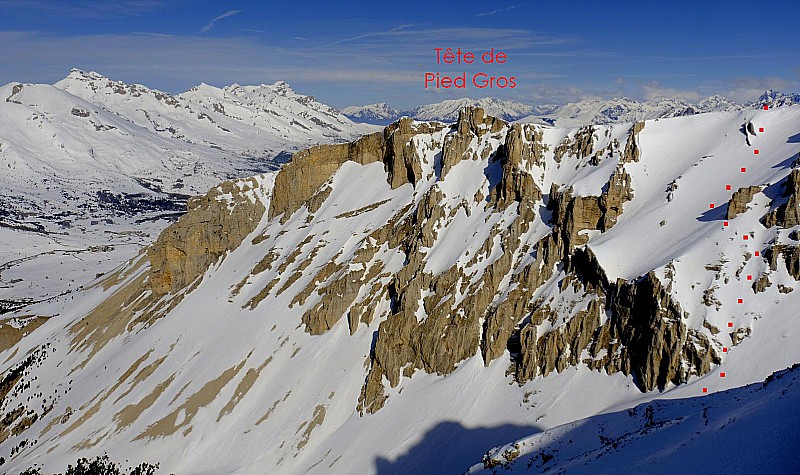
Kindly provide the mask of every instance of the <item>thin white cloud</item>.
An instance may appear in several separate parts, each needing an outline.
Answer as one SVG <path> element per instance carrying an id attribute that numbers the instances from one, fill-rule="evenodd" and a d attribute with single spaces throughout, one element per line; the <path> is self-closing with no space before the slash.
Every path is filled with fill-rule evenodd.
<path id="1" fill-rule="evenodd" d="M 207 32 L 213 28 L 218 21 L 224 19 L 242 12 L 244 10 L 230 10 L 214 18 L 206 25 L 201 29 L 199 33 L 203 33 Z"/>
<path id="2" fill-rule="evenodd" d="M 388 36 L 406 29 L 412 27 L 420 25 L 418 24 L 403 24 L 385 31 L 370 32 L 362 34 L 357 36 L 341 39 L 321 46 L 322 47 L 327 47 L 337 45 L 342 43 L 354 41 L 365 38 L 383 36 Z"/>
<path id="3" fill-rule="evenodd" d="M 528 4 L 517 4 L 519 5 L 515 5 L 505 8 L 497 9 L 490 11 L 479 13 L 474 16 L 477 17 L 489 16 L 504 12 L 507 12 L 526 5 Z"/>
<path id="4" fill-rule="evenodd" d="M 307 41 L 307 38 L 300 36 L 296 36 L 292 38 L 295 40 L 302 41 Z"/>
<path id="5" fill-rule="evenodd" d="M 644 97 L 649 100 L 668 98 L 691 102 L 696 101 L 701 98 L 700 94 L 694 91 L 676 89 L 662 86 L 659 82 L 655 80 L 642 85 Z"/>
<path id="6" fill-rule="evenodd" d="M 741 77 L 730 80 L 729 90 L 723 93 L 725 97 L 738 102 L 752 101 L 756 99 L 764 92 L 768 90 L 774 90 L 782 92 L 793 92 L 800 88 L 799 82 L 784 79 L 779 77 Z"/>
<path id="7" fill-rule="evenodd" d="M 172 0 L 118 0 L 111 2 L 99 2 L 88 0 L 61 1 L 43 0 L 0 0 L 0 11 L 13 9 L 17 11 L 36 11 L 45 16 L 49 17 L 60 18 L 65 16 L 79 18 L 105 19 L 140 15 L 168 7 L 176 2 Z"/>

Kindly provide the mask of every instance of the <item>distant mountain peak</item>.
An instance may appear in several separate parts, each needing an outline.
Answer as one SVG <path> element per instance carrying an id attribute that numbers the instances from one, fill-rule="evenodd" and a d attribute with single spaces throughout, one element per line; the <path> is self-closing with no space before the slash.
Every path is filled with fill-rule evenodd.
<path id="1" fill-rule="evenodd" d="M 343 108 L 340 112 L 352 120 L 374 124 L 385 125 L 405 116 L 424 121 L 454 122 L 458 117 L 459 111 L 465 107 L 481 107 L 488 114 L 508 121 L 512 121 L 535 112 L 534 106 L 513 101 L 508 101 L 491 97 L 476 99 L 463 97 L 435 103 L 418 106 L 408 110 L 398 110 L 391 107 L 386 103 L 382 102 L 361 106 L 352 106 Z"/>

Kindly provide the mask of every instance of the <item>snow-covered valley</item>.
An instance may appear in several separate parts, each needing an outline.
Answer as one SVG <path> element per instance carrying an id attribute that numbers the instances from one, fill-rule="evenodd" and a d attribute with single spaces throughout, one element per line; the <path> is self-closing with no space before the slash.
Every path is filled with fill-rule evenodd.
<path id="1" fill-rule="evenodd" d="M 171 95 L 139 85 L 128 85 L 91 72 L 72 70 L 68 76 L 54 85 L 11 83 L 0 88 L 0 244 L 0 312 L 71 292 L 137 254 L 142 247 L 152 242 L 161 230 L 185 211 L 187 197 L 203 193 L 221 181 L 277 169 L 293 152 L 312 145 L 352 140 L 376 128 L 354 123 L 308 96 L 299 95 L 283 82 L 271 85 L 214 87 L 203 84 L 179 95 Z"/>

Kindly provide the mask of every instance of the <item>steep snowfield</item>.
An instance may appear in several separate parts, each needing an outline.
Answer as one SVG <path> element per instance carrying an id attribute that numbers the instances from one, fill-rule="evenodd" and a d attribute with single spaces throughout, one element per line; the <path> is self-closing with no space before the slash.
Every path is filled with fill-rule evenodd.
<path id="1" fill-rule="evenodd" d="M 475 465 L 468 472 L 472 474 L 486 473 L 504 474 L 545 472 L 579 474 L 638 472 L 660 474 L 710 472 L 783 474 L 800 472 L 800 462 L 795 455 L 800 447 L 796 436 L 800 431 L 800 414 L 796 409 L 800 401 L 800 376 L 796 367 L 778 372 L 763 382 L 706 396 L 652 402 L 624 411 L 610 413 L 570 423 L 492 450 L 483 463 Z"/>
<path id="2" fill-rule="evenodd" d="M 794 372 L 759 392 L 749 389 L 721 392 L 758 381 L 800 360 L 800 321 L 795 317 L 800 295 L 781 258 L 773 271 L 765 260 L 744 254 L 766 249 L 778 233 L 783 243 L 791 230 L 765 229 L 757 219 L 782 201 L 777 184 L 787 177 L 800 146 L 797 126 L 800 107 L 649 120 L 636 135 L 629 124 L 595 127 L 589 154 L 554 154 L 560 143 L 574 143 L 580 130 L 527 125 L 523 131 L 541 133 L 542 162 L 526 156 L 518 169 L 545 193 L 533 208 L 537 213 L 517 239 L 532 246 L 553 231 L 544 202 L 552 185 L 586 197 L 602 193 L 615 169 L 630 175 L 633 194 L 611 229 L 587 231 L 588 245 L 610 278 L 634 279 L 652 270 L 669 285 L 669 294 L 686 313 L 684 324 L 706 337 L 721 360 L 701 376 L 689 374 L 687 382 L 643 393 L 629 373 L 594 370 L 582 362 L 519 383 L 509 371 L 510 350 L 485 365 L 479 346 L 466 347 L 467 356 L 447 372 L 434 371 L 436 355 L 423 355 L 428 368 L 405 367 L 395 384 L 381 377 L 386 403 L 373 413 L 359 409 L 368 375 L 377 368 L 373 353 L 384 340 L 394 298 L 370 289 L 388 285 L 409 265 L 404 245 L 425 255 L 423 271 L 435 275 L 456 268 L 461 279 L 452 309 L 460 303 L 508 246 L 503 233 L 522 213 L 521 207 L 495 205 L 492 197 L 506 172 L 498 155 L 512 129 L 479 125 L 458 162 L 446 164 L 442 149 L 455 140 L 456 129 L 413 123 L 416 135 L 400 147 L 418 162 L 413 181 L 391 186 L 384 163 L 345 161 L 319 187 L 320 193 L 282 215 L 259 214 L 245 238 L 180 288 L 176 283 L 212 247 L 205 241 L 163 244 L 167 265 L 155 253 L 142 255 L 78 293 L 32 306 L 9 316 L 55 316 L 0 354 L 4 373 L 2 414 L 24 407 L 0 429 L 0 451 L 11 474 L 37 463 L 58 471 L 80 456 L 107 452 L 115 460 L 160 462 L 164 473 L 460 473 L 477 462 L 488 449 L 519 439 L 537 453 L 542 444 L 560 449 L 552 463 L 581 463 L 598 451 L 598 431 L 615 438 L 640 428 L 642 407 L 628 426 L 626 409 L 658 399 L 654 417 L 660 430 L 642 429 L 619 456 L 601 458 L 597 469 L 621 467 L 626 459 L 699 429 L 698 408 L 709 405 L 709 421 L 722 426 L 733 415 L 743 421 L 717 436 L 693 439 L 691 453 L 702 454 L 708 444 L 736 439 L 756 423 L 759 414 L 774 418 L 797 399 L 794 391 L 784 400 L 777 392 Z M 270 209 L 278 198 L 278 173 L 271 172 L 221 188 L 210 198 L 234 219 L 239 209 Z M 540 337 L 557 330 L 583 308 L 580 294 L 560 264 L 535 294 L 538 300 L 566 306 L 558 321 L 540 324 Z M 417 213 L 423 222 L 432 196 L 444 214 L 413 240 L 392 244 L 392 235 L 377 238 L 388 223 Z M 755 197 L 750 210 L 722 226 L 729 185 L 773 185 Z M 502 279 L 494 303 L 502 302 L 514 288 L 513 275 L 538 256 L 534 246 L 514 252 L 515 265 Z M 327 327 L 314 328 L 315 316 L 328 312 L 354 289 L 357 295 Z M 796 419 L 785 419 L 775 429 L 786 444 L 796 439 Z M 768 273 L 773 285 L 756 294 L 744 275 Z M 623 163 L 622 145 L 634 135 L 642 153 L 637 159 Z M 434 319 L 434 307 L 418 305 L 418 324 Z M 365 302 L 369 319 L 349 321 L 355 305 Z M 748 138 L 738 129 L 748 121 L 766 130 Z M 727 322 L 751 333 L 735 343 L 728 332 Z M 720 307 L 702 305 L 704 291 L 713 287 Z M 754 412 L 741 414 L 732 401 L 741 396 Z M 580 433 L 579 447 L 567 449 L 570 430 Z M 170 258 L 181 263 L 189 263 L 166 276 Z M 459 325 L 457 313 L 440 337 L 450 345 L 447 328 Z M 678 185 L 670 200 L 666 188 L 675 179 Z M 171 227 L 160 239 L 182 235 Z M 166 283 L 174 286 L 163 294 L 156 288 Z M 414 335 L 398 335 L 398 347 Z M 603 413 L 583 425 L 573 422 Z"/>

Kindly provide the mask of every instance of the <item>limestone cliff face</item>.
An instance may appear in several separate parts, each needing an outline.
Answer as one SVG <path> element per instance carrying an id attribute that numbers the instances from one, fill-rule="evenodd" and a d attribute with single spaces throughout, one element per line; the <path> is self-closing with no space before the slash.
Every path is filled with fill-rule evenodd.
<path id="1" fill-rule="evenodd" d="M 784 196 L 787 197 L 787 201 L 774 210 L 763 217 L 762 222 L 767 227 L 778 226 L 782 228 L 790 228 L 800 224 L 800 169 L 794 169 L 786 179 L 784 191 Z"/>
<path id="2" fill-rule="evenodd" d="M 296 153 L 276 177 L 269 210 L 270 219 L 282 214 L 286 218 L 309 201 L 344 162 L 351 161 L 364 165 L 376 162 L 383 162 L 387 173 L 387 180 L 393 189 L 408 183 L 414 184 L 420 177 L 419 159 L 409 141 L 416 133 L 429 133 L 441 129 L 443 125 L 434 123 L 416 124 L 409 118 L 405 118 L 385 128 L 383 132 L 377 132 L 363 137 L 353 143 L 317 146 Z"/>
<path id="3" fill-rule="evenodd" d="M 254 191 L 259 185 L 255 177 L 247 180 L 237 182 L 227 181 L 209 191 L 206 195 L 190 199 L 188 203 L 188 212 L 175 223 L 169 226 L 147 250 L 151 271 L 150 284 L 154 293 L 158 296 L 183 289 L 204 272 L 225 253 L 239 246 L 246 236 L 253 231 L 266 210 L 262 202 L 253 195 Z"/>
<path id="4" fill-rule="evenodd" d="M 512 342 L 521 338 L 516 329 L 517 323 L 533 312 L 532 321 L 543 318 L 546 310 L 532 301 L 533 292 L 552 277 L 557 264 L 568 263 L 573 251 L 589 239 L 583 231 L 593 230 L 605 231 L 614 225 L 625 203 L 633 197 L 629 176 L 621 166 L 612 175 L 600 196 L 573 197 L 570 189 L 561 192 L 554 186 L 550 192 L 548 207 L 553 213 L 553 231 L 538 244 L 535 261 L 521 267 L 524 256 L 532 250 L 521 239 L 537 216 L 536 204 L 541 202 L 542 194 L 531 175 L 523 169 L 523 162 L 538 163 L 543 148 L 537 145 L 535 135 L 524 136 L 521 126 L 513 125 L 508 129 L 500 157 L 502 174 L 489 205 L 501 210 L 516 204 L 517 217 L 507 227 L 495 229 L 484 243 L 482 250 L 488 253 L 496 239 L 500 239 L 503 253 L 489 265 L 475 284 L 469 285 L 463 269 L 455 266 L 436 276 L 424 272 L 424 256 L 419 253 L 419 245 L 430 247 L 437 236 L 431 225 L 448 214 L 437 201 L 442 199 L 435 191 L 426 193 L 414 215 L 401 227 L 406 233 L 404 250 L 407 264 L 387 289 L 393 303 L 390 315 L 380 326 L 371 357 L 371 365 L 359 406 L 362 411 L 374 412 L 385 404 L 384 377 L 394 387 L 402 374 L 412 374 L 416 369 L 443 374 L 451 372 L 458 362 L 471 356 L 478 347 L 487 364 L 502 355 Z M 558 357 L 564 349 L 562 333 L 552 333 L 540 339 L 526 332 L 523 346 L 527 355 L 539 355 L 560 370 L 579 361 Z M 600 318 L 596 306 L 569 321 L 567 332 L 586 346 L 594 337 L 585 318 Z M 502 301 L 496 301 L 505 279 L 509 279 L 513 289 Z M 480 120 L 482 116 L 464 112 L 463 117 Z M 538 350 L 528 350 L 526 343 L 536 344 Z M 459 127 L 471 131 L 474 123 Z M 465 295 L 459 303 L 454 296 Z M 419 321 L 421 311 L 426 317 Z"/>
<path id="5" fill-rule="evenodd" d="M 458 163 L 463 159 L 473 159 L 478 158 L 474 155 L 465 157 L 465 153 L 474 139 L 487 132 L 492 133 L 496 133 L 503 129 L 507 124 L 500 119 L 486 116 L 482 108 L 476 107 L 474 108 L 466 108 L 459 112 L 458 120 L 455 126 L 455 133 L 451 134 L 447 137 L 443 148 L 442 169 L 441 174 L 442 178 Z"/>
<path id="6" fill-rule="evenodd" d="M 684 382 L 690 375 L 707 373 L 720 359 L 706 335 L 686 326 L 684 311 L 670 296 L 670 284 L 651 272 L 630 281 L 611 282 L 590 248 L 592 236 L 613 229 L 635 192 L 626 165 L 640 159 L 638 136 L 645 124 L 636 124 L 612 137 L 592 127 L 581 128 L 552 149 L 544 141 L 544 130 L 538 126 L 511 124 L 486 116 L 480 108 L 466 108 L 453 126 L 416 123 L 407 118 L 349 144 L 319 146 L 297 153 L 274 178 L 272 190 L 264 190 L 257 179 L 226 183 L 190 203 L 190 210 L 148 249 L 143 272 L 116 299 L 100 306 L 91 317 L 98 321 L 103 331 L 92 333 L 76 325 L 76 344 L 90 347 L 92 338 L 110 338 L 139 321 L 142 308 L 157 319 L 212 266 L 260 226 L 265 226 L 253 245 L 290 231 L 287 219 L 304 208 L 313 217 L 331 195 L 331 178 L 346 161 L 364 165 L 382 162 L 388 191 L 406 187 L 391 213 L 363 232 L 351 254 L 318 260 L 326 241 L 309 232 L 286 252 L 276 247 L 268 250 L 243 281 L 233 286 L 231 300 L 248 291 L 240 307 L 255 311 L 265 299 L 289 293 L 287 313 L 297 309 L 298 326 L 311 335 L 322 335 L 343 322 L 351 334 L 378 321 L 366 364 L 366 373 L 357 408 L 362 413 L 376 412 L 387 403 L 387 385 L 394 387 L 416 371 L 448 375 L 463 361 L 479 354 L 487 365 L 508 354 L 509 371 L 519 383 L 579 364 L 601 371 L 631 375 L 642 392 Z M 550 167 L 598 166 L 604 159 L 617 162 L 606 182 L 595 194 L 579 195 L 568 184 L 545 180 Z M 485 234 L 469 236 L 462 226 L 458 239 L 474 240 L 469 251 L 442 265 L 431 265 L 430 253 L 447 236 L 449 223 L 466 215 L 475 226 L 485 225 Z M 481 162 L 482 175 L 467 178 L 480 186 L 462 193 L 460 184 L 448 186 L 447 177 L 466 162 Z M 379 208 L 383 203 L 377 203 L 327 219 L 343 219 Z M 272 275 L 251 292 L 245 287 L 267 273 Z M 258 196 L 271 194 L 268 211 Z M 167 294 L 170 304 L 156 303 Z"/>
<path id="7" fill-rule="evenodd" d="M 735 218 L 740 214 L 746 211 L 749 204 L 755 195 L 763 189 L 759 186 L 750 186 L 748 187 L 743 187 L 734 192 L 728 203 L 727 215 L 727 219 L 731 220 Z"/>
<path id="8" fill-rule="evenodd" d="M 765 227 L 771 227 L 776 226 L 781 229 L 788 229 L 800 224 L 800 169 L 794 169 L 785 180 L 783 197 L 787 200 L 770 212 L 763 216 L 761 220 Z M 787 271 L 795 280 L 800 281 L 800 245 L 774 243 L 763 251 L 763 256 L 769 263 L 770 267 L 773 271 L 777 269 L 780 256 L 783 260 Z M 764 275 L 753 284 L 753 288 L 758 292 L 762 291 L 771 285 L 768 275 Z M 796 232 L 792 234 L 796 240 L 797 236 Z"/>
<path id="9" fill-rule="evenodd" d="M 259 177 L 253 177 L 245 180 L 227 181 L 212 189 L 205 195 L 189 199 L 187 213 L 164 230 L 157 240 L 125 267 L 106 277 L 98 284 L 107 290 L 115 286 L 121 287 L 70 328 L 72 349 L 90 349 L 86 362 L 115 337 L 140 325 L 146 326 L 167 314 L 197 284 L 208 268 L 230 251 L 238 247 L 247 235 L 253 231 L 266 211 L 260 198 L 264 191 Z"/>

